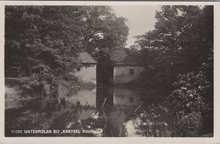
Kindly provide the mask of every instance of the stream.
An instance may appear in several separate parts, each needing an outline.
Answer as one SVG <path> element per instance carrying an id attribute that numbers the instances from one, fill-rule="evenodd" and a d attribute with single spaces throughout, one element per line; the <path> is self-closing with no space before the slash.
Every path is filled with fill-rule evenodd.
<path id="1" fill-rule="evenodd" d="M 5 113 L 5 135 L 8 136 L 72 136 L 85 137 L 92 136 L 110 137 L 133 136 L 142 136 L 141 134 L 137 134 L 137 129 L 135 125 L 137 125 L 137 117 L 140 113 L 148 104 L 146 104 L 146 94 L 143 89 L 130 87 L 111 87 L 101 86 L 93 88 L 83 88 L 72 92 L 67 97 L 60 99 L 51 98 L 19 99 L 12 101 L 16 107 L 6 108 Z M 153 103 L 152 99 L 149 99 L 149 103 Z M 5 105 L 10 105 L 10 102 Z M 144 98 L 145 103 L 142 102 Z"/>

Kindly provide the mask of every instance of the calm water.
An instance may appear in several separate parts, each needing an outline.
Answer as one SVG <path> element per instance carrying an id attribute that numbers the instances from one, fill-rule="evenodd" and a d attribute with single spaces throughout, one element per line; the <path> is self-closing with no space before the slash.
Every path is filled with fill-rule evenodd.
<path id="1" fill-rule="evenodd" d="M 96 87 L 98 88 L 82 89 L 78 90 L 77 92 L 73 92 L 64 98 L 58 99 L 53 98 L 35 99 L 26 99 L 13 101 L 13 105 L 16 105 L 16 107 L 6 109 L 5 114 L 6 122 L 5 120 L 6 132 L 6 136 L 126 136 L 126 133 L 128 133 L 128 129 L 125 124 L 129 121 L 135 118 L 138 113 L 147 103 L 143 104 L 143 98 L 146 102 L 146 94 L 144 94 L 144 90 L 142 89 L 123 87 Z M 30 133 L 26 132 L 24 135 L 24 130 L 57 130 L 56 133 Z M 23 130 L 22 132 L 18 130 Z"/>

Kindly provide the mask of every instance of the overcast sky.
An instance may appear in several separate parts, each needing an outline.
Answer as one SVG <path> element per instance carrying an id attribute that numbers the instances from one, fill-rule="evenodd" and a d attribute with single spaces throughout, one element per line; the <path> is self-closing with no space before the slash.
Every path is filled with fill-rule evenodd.
<path id="1" fill-rule="evenodd" d="M 112 7 L 115 12 L 117 16 L 122 16 L 128 19 L 127 26 L 128 24 L 129 29 L 129 33 L 127 43 L 127 47 L 130 47 L 130 45 L 134 44 L 135 39 L 134 36 L 143 34 L 148 31 L 154 29 L 154 25 L 156 21 L 155 16 L 155 12 L 160 10 L 160 6 L 157 5 L 153 6 L 148 5 L 142 6 L 122 6 L 116 5 L 118 6 L 112 6 Z"/>

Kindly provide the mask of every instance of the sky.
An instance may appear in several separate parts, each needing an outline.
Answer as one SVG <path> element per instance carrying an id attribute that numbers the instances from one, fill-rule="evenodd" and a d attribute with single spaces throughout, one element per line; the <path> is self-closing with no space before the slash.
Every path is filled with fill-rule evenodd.
<path id="1" fill-rule="evenodd" d="M 158 11 L 160 10 L 160 6 L 156 5 L 155 6 L 151 5 L 131 5 L 124 6 L 120 5 L 116 5 L 118 6 L 112 6 L 113 9 L 116 15 L 124 17 L 128 19 L 127 23 L 126 23 L 129 29 L 129 33 L 126 47 L 129 47 L 134 44 L 135 39 L 134 37 L 138 35 L 144 34 L 144 33 L 154 29 L 154 25 L 156 21 L 155 16 L 156 11 Z"/>

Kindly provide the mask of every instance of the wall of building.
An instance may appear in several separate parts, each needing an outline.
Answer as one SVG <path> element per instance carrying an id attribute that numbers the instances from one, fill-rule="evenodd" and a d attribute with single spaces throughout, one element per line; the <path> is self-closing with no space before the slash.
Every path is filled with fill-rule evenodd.
<path id="1" fill-rule="evenodd" d="M 114 66 L 114 74 L 113 76 L 114 80 L 114 84 L 128 84 L 135 80 L 137 80 L 141 73 L 142 71 L 143 73 L 144 67 L 142 66 Z M 133 73 L 131 73 L 131 71 L 133 68 Z"/>
<path id="2" fill-rule="evenodd" d="M 84 86 L 95 86 L 96 84 L 96 64 L 87 64 L 86 66 L 82 66 L 81 68 L 76 70 L 75 74 L 76 78 L 77 76 L 79 80 L 83 85 L 84 83 Z"/>

